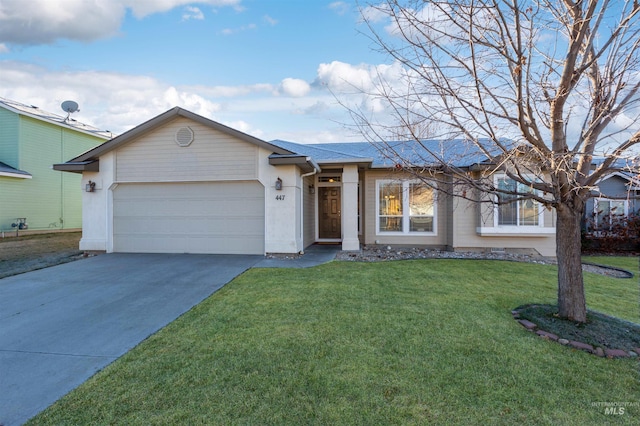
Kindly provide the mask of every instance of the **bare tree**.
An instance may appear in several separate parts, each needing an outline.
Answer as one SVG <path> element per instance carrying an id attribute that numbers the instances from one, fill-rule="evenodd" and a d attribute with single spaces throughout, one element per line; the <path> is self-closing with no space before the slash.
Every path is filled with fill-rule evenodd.
<path id="1" fill-rule="evenodd" d="M 580 230 L 586 201 L 597 189 L 598 181 L 621 169 L 621 161 L 634 155 L 633 149 L 640 140 L 639 102 L 640 74 L 640 7 L 637 1 L 581 0 L 432 0 L 385 0 L 360 9 L 377 47 L 403 66 L 404 74 L 393 81 L 378 77 L 374 95 L 384 103 L 392 120 L 373 120 L 373 114 L 362 108 L 349 108 L 361 133 L 371 141 L 410 140 L 421 147 L 421 156 L 407 155 L 398 144 L 385 144 L 384 153 L 407 171 L 442 170 L 457 185 L 474 188 L 486 195 L 479 200 L 501 203 L 532 199 L 556 212 L 556 237 L 558 268 L 558 303 L 560 316 L 579 322 L 586 322 L 586 304 L 581 263 Z M 481 168 L 473 172 L 453 161 L 445 149 L 435 149 L 424 141 L 425 133 L 443 140 L 460 139 L 473 146 L 474 155 L 482 154 Z M 517 185 L 500 187 L 491 176 L 498 171 L 505 173 Z M 379 26 L 380 16 L 385 17 L 385 28 Z M 459 196 L 468 196 L 467 191 L 454 191 Z M 594 162 L 595 156 L 602 156 L 602 161 Z"/>

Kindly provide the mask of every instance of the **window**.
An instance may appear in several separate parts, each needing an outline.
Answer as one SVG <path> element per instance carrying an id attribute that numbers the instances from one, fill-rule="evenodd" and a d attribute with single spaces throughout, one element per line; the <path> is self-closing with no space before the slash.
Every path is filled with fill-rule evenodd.
<path id="1" fill-rule="evenodd" d="M 519 200 L 515 201 L 517 195 L 507 194 L 498 194 L 500 203 L 496 208 L 496 218 L 497 226 L 540 226 L 541 209 L 541 205 L 538 201 L 531 199 Z M 531 193 L 535 193 L 534 189 L 513 180 L 505 176 L 501 176 L 497 178 L 497 188 L 501 190 L 522 193 L 520 194 Z"/>
<path id="2" fill-rule="evenodd" d="M 416 181 L 378 181 L 377 185 L 378 221 L 378 233 L 398 233 L 402 234 L 415 233 L 435 233 L 435 214 L 436 206 L 434 190 L 422 182 Z"/>
<path id="3" fill-rule="evenodd" d="M 595 227 L 599 230 L 611 230 L 612 226 L 627 216 L 627 204 L 626 200 L 596 199 L 594 204 L 595 214 Z"/>

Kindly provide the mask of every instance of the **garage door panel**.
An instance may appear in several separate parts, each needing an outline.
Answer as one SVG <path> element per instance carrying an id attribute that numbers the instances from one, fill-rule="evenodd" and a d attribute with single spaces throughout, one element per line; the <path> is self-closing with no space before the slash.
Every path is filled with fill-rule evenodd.
<path id="1" fill-rule="evenodd" d="M 195 238 L 201 236 L 206 236 L 215 237 L 220 235 L 229 237 L 228 233 L 229 229 L 234 229 L 234 235 L 254 235 L 259 238 L 263 238 L 264 222 L 262 218 L 244 218 L 221 216 L 205 218 L 199 217 L 186 217 L 176 226 L 175 219 L 159 217 L 153 217 L 142 219 L 128 216 L 118 217 L 113 226 L 118 229 L 118 234 L 145 235 L 153 234 L 156 235 L 182 235 L 186 233 L 190 234 Z"/>
<path id="2" fill-rule="evenodd" d="M 235 254 L 264 254 L 264 187 L 256 181 L 248 182 L 223 182 L 132 184 L 120 184 L 114 191 L 114 252 L 157 252 Z"/>

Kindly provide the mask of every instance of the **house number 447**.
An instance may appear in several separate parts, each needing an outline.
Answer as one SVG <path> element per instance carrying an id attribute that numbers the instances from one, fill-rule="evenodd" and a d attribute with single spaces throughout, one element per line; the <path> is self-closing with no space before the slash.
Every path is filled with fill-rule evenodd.
<path id="1" fill-rule="evenodd" d="M 277 195 L 276 198 L 276 200 L 283 200 L 285 199 L 285 195 Z"/>

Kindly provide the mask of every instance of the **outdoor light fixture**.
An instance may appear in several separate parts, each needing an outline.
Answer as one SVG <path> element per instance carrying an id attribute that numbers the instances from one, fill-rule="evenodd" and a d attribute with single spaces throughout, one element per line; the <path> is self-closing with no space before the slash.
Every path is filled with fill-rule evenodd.
<path id="1" fill-rule="evenodd" d="M 90 180 L 85 186 L 85 191 L 88 192 L 93 192 L 95 191 L 95 187 L 96 183 Z"/>
<path id="2" fill-rule="evenodd" d="M 310 194 L 314 194 L 315 192 L 315 188 L 314 184 L 310 184 L 308 187 L 308 190 Z"/>
<path id="3" fill-rule="evenodd" d="M 275 183 L 275 189 L 278 190 L 282 190 L 282 180 L 278 177 Z"/>

